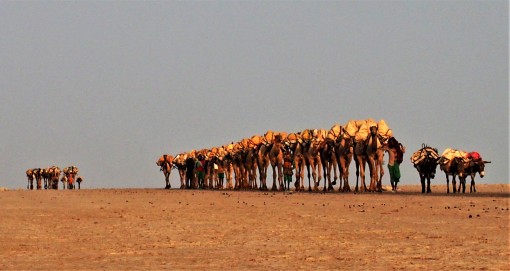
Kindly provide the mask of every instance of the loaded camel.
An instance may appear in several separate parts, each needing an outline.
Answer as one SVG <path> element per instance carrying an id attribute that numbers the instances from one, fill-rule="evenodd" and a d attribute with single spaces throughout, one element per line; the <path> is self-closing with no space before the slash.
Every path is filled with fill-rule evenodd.
<path id="1" fill-rule="evenodd" d="M 336 138 L 334 134 L 328 132 L 328 136 L 321 142 L 320 147 L 320 157 L 322 165 L 323 172 L 324 178 L 324 185 L 323 190 L 324 192 L 329 191 L 335 191 L 333 186 L 336 182 L 338 178 L 337 171 L 337 166 L 338 162 L 335 147 L 335 142 Z M 333 171 L 333 183 L 331 180 L 331 171 Z"/>
<path id="2" fill-rule="evenodd" d="M 164 154 L 164 155 L 160 157 L 156 163 L 156 165 L 160 167 L 160 171 L 162 171 L 164 175 L 166 184 L 164 189 L 169 189 L 171 188 L 170 179 L 171 170 L 173 166 L 173 162 L 174 158 L 172 155 Z"/>
<path id="3" fill-rule="evenodd" d="M 306 163 L 307 173 L 309 184 L 309 191 L 312 191 L 310 175 L 311 174 L 314 182 L 314 186 L 313 190 L 318 192 L 318 185 L 321 179 L 322 175 L 321 171 L 322 169 L 322 164 L 320 154 L 320 148 L 321 140 L 315 137 L 313 130 L 308 129 L 303 131 L 301 135 L 305 143 L 304 148 L 303 155 Z M 312 173 L 310 174 L 310 170 Z"/>
<path id="4" fill-rule="evenodd" d="M 279 188 L 280 191 L 283 190 L 283 149 L 282 134 L 276 134 L 269 153 L 269 158 L 273 173 L 273 184 L 271 190 L 275 191 L 278 190 L 276 183 L 276 179 L 278 178 Z"/>
<path id="5" fill-rule="evenodd" d="M 26 171 L 26 175 L 28 179 L 27 188 L 28 189 L 33 190 L 33 182 L 35 178 L 35 175 L 34 170 L 36 169 L 27 169 Z"/>
<path id="6" fill-rule="evenodd" d="M 366 142 L 366 152 L 367 160 L 369 167 L 371 178 L 370 185 L 368 190 L 373 191 L 382 192 L 382 178 L 384 174 L 383 163 L 384 159 L 385 145 L 383 145 L 382 139 L 377 132 L 378 126 L 370 126 L 370 134 Z"/>
<path id="7" fill-rule="evenodd" d="M 339 191 L 344 192 L 350 192 L 351 190 L 349 184 L 349 167 L 353 157 L 354 147 L 353 149 L 354 143 L 354 138 L 350 137 L 346 132 L 342 132 L 335 141 L 335 155 L 336 153 L 338 163 L 340 184 Z M 342 179 L 343 181 L 343 187 L 342 184 Z"/>

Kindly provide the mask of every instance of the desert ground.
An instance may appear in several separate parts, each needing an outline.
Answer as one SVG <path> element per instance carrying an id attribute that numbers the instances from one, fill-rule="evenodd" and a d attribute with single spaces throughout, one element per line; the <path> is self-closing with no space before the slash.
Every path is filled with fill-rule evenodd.
<path id="1" fill-rule="evenodd" d="M 0 225 L 0 270 L 278 270 L 510 270 L 509 216 L 510 184 L 485 185 L 479 184 L 477 193 L 447 194 L 445 185 L 432 186 L 433 193 L 422 195 L 418 186 L 403 186 L 398 193 L 331 193 L 223 191 L 144 189 L 98 189 L 33 191 L 21 190 L 0 191 L 0 213 L 2 217 Z"/>

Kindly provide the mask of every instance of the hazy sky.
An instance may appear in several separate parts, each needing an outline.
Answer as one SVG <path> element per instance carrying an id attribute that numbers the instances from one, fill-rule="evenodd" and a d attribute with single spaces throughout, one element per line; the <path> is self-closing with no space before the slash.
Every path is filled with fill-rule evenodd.
<path id="1" fill-rule="evenodd" d="M 164 178 L 155 162 L 162 153 L 175 154 L 193 149 L 210 148 L 272 130 L 295 132 L 308 128 L 329 128 L 336 123 L 344 125 L 351 119 L 385 119 L 395 135 L 408 149 L 402 167 L 402 184 L 419 184 L 419 176 L 408 159 L 424 142 L 442 151 L 447 147 L 480 152 L 483 158 L 493 162 L 487 166 L 484 180 L 477 177 L 478 183 L 507 183 L 509 179 L 509 92 L 508 1 L 179 1 L 0 1 L 0 187 L 26 188 L 25 169 L 37 167 L 77 165 L 85 179 L 84 188 L 135 187 L 164 187 Z M 433 183 L 445 184 L 445 176 L 440 171 Z M 178 174 L 174 171 L 171 176 L 173 188 L 178 186 Z M 354 162 L 351 166 L 351 186 L 355 181 Z M 383 185 L 389 185 L 389 173 L 383 178 Z"/>

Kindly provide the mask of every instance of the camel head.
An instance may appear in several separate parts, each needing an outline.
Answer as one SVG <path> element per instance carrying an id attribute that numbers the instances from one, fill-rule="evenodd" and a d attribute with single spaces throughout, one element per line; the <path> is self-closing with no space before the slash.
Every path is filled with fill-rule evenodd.
<path id="1" fill-rule="evenodd" d="M 377 135 L 378 129 L 378 127 L 376 126 L 371 126 L 370 129 L 370 134 L 373 136 Z"/>
<path id="2" fill-rule="evenodd" d="M 274 142 L 277 143 L 281 143 L 282 141 L 282 135 L 278 134 L 276 134 L 274 138 Z"/>

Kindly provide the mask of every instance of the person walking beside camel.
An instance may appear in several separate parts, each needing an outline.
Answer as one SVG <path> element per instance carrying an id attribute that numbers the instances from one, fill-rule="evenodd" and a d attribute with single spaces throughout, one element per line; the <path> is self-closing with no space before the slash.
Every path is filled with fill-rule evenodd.
<path id="1" fill-rule="evenodd" d="M 403 153 L 406 151 L 402 144 L 397 141 L 393 136 L 388 141 L 388 149 L 387 151 L 389 155 L 388 165 L 388 169 L 390 176 L 390 182 L 392 187 L 392 191 L 396 192 L 397 190 L 398 183 L 401 177 L 400 169 L 399 167 L 403 160 Z"/>
<path id="2" fill-rule="evenodd" d="M 283 166 L 284 180 L 284 188 L 285 186 L 287 190 L 290 190 L 290 185 L 292 181 L 293 169 L 293 161 L 291 155 L 290 149 L 286 148 L 284 154 L 284 162 Z"/>

